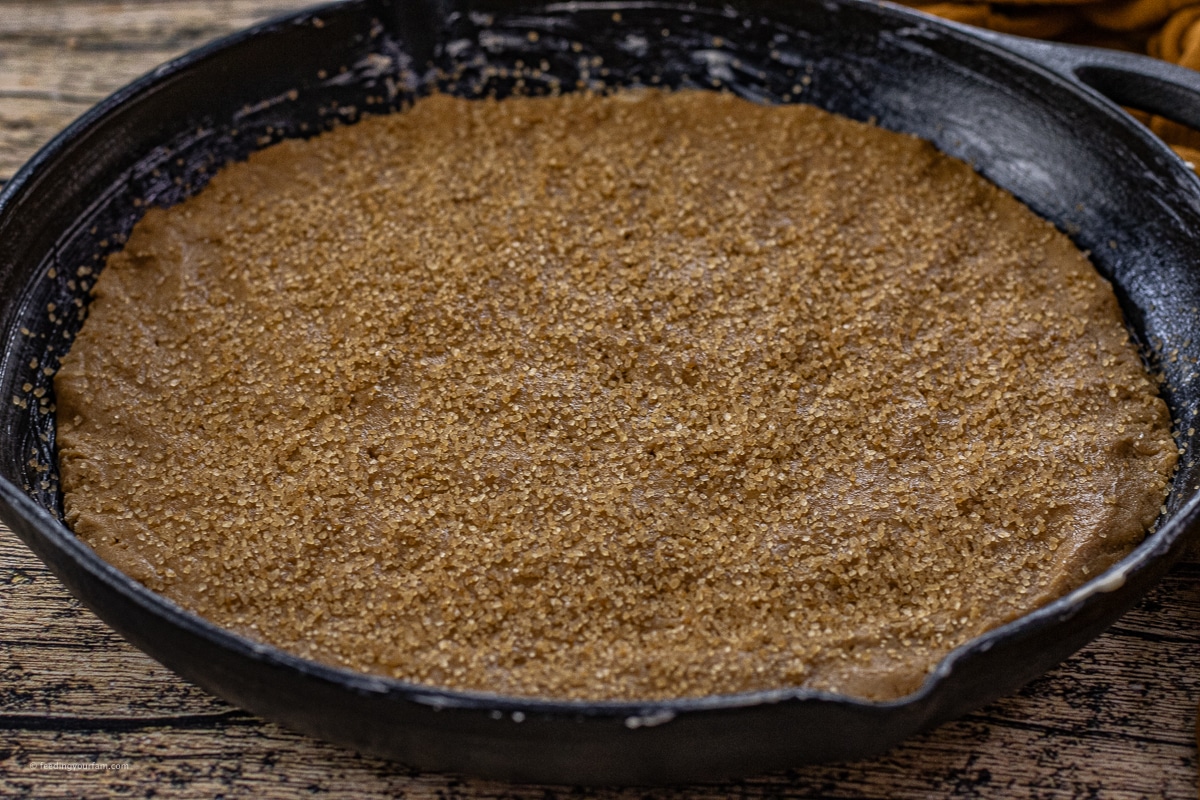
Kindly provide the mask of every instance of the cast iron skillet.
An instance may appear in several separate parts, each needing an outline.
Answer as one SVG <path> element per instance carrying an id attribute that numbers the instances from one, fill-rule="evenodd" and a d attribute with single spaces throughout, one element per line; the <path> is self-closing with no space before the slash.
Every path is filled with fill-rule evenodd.
<path id="1" fill-rule="evenodd" d="M 99 104 L 34 157 L 0 195 L 0 328 L 5 344 L 0 371 L 0 515 L 80 599 L 129 640 L 184 677 L 238 705 L 303 732 L 419 766 L 509 779 L 583 783 L 641 783 L 722 778 L 808 762 L 866 757 L 1015 689 L 1069 655 L 1123 614 L 1166 570 L 1197 523 L 1195 444 L 1200 346 L 1200 181 L 1171 153 L 1105 96 L 1200 126 L 1200 75 L 1140 58 L 977 33 L 904 10 L 851 0 L 587 3 L 545 6 L 496 0 L 357 0 L 270 22 L 172 61 Z M 266 144 L 405 105 L 432 88 L 476 97 L 632 85 L 717 88 L 763 102 L 804 102 L 927 138 L 1007 189 L 1069 233 L 1114 283 L 1134 335 L 1165 378 L 1165 392 L 1185 454 L 1158 530 L 1125 561 L 1062 600 L 960 647 L 942 662 L 917 693 L 893 702 L 873 703 L 797 689 L 659 702 L 556 702 L 447 691 L 334 669 L 240 638 L 184 611 L 109 567 L 62 524 L 54 455 L 52 371 L 70 345 L 96 272 L 148 203 L 167 206 L 198 190 L 217 167 Z"/>

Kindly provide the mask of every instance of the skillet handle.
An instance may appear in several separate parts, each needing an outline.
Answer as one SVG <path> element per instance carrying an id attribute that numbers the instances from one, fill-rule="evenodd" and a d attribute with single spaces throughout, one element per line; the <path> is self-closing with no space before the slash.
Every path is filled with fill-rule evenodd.
<path id="1" fill-rule="evenodd" d="M 1083 84 L 1119 104 L 1156 114 L 1200 130 L 1200 72 L 1195 71 L 1146 56 L 1098 48 L 1040 41 L 983 30 L 972 32 L 977 36 L 1018 54 L 1074 82 Z"/>

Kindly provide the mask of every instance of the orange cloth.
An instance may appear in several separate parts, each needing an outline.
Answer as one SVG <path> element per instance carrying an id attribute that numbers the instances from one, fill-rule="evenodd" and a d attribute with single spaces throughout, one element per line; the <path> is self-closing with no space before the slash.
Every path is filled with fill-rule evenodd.
<path id="1" fill-rule="evenodd" d="M 1159 31 L 1149 38 L 1147 48 L 1148 54 L 1193 69 L 1200 69 L 1200 20 L 1200 4 L 1189 6 L 1176 11 Z"/>
<path id="2" fill-rule="evenodd" d="M 983 27 L 1005 33 L 1036 38 L 1055 38 L 1069 31 L 1078 21 L 1078 14 L 1070 7 L 1023 7 L 1019 9 L 999 9 L 985 3 L 965 3 L 943 2 L 931 4 L 913 4 L 919 10 L 961 23 Z"/>
<path id="3" fill-rule="evenodd" d="M 1191 166 L 1193 170 L 1200 170 L 1200 150 L 1185 146 L 1173 145 L 1173 150 Z"/>
<path id="4" fill-rule="evenodd" d="M 1162 25 L 1172 14 L 1181 9 L 1193 4 L 1196 0 L 1125 0 L 1121 2 L 1100 2 L 1088 5 L 1081 9 L 1084 16 L 1088 21 L 1102 28 L 1119 31 L 1129 31 Z"/>
<path id="5" fill-rule="evenodd" d="M 1200 0 L 1033 0 L 1009 0 L 1003 3 L 963 2 L 930 2 L 926 0 L 905 0 L 905 4 L 941 17 L 1006 33 L 1140 52 L 1200 71 Z M 1135 113 L 1138 118 L 1196 168 L 1200 168 L 1200 132 L 1161 117 Z"/>

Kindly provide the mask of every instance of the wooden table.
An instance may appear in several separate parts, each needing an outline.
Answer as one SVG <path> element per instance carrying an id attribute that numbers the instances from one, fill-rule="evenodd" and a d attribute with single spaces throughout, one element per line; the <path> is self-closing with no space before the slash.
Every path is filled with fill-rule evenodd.
<path id="1" fill-rule="evenodd" d="M 1194 724 L 1200 692 L 1200 557 L 1177 566 L 1157 590 L 1113 628 L 1058 669 L 1009 698 L 907 743 L 873 761 L 805 768 L 731 783 L 697 785 L 653 792 L 517 786 L 418 772 L 300 736 L 227 705 L 186 683 L 120 639 L 73 598 L 9 531 L 0 532 L 0 797 L 384 797 L 445 798 L 646 797 L 941 798 L 1190 798 L 1196 796 L 1197 764 Z M 0 0 L 0 180 L 6 179 L 46 140 L 107 93 L 170 57 L 220 35 L 305 4 L 291 0 L 134 0 L 117 4 L 83 0 Z M 35 766 L 47 762 L 117 767 L 103 770 L 46 770 Z"/>

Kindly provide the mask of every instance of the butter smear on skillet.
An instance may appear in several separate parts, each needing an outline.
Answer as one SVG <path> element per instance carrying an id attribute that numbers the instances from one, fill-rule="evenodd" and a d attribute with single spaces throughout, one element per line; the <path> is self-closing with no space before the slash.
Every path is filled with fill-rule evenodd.
<path id="1" fill-rule="evenodd" d="M 202 193 L 174 208 L 150 210 L 100 276 L 87 322 L 56 379 L 61 474 L 68 522 L 102 557 L 146 585 L 220 625 L 318 661 L 455 689 L 552 698 L 655 699 L 804 686 L 881 700 L 910 693 L 948 651 L 1071 590 L 1127 554 L 1156 517 L 1177 457 L 1166 408 L 1128 339 L 1112 290 L 1068 239 L 1005 193 L 924 142 L 800 106 L 766 107 L 712 92 L 644 93 L 494 101 L 428 97 L 408 111 L 269 148 L 223 170 Z"/>

